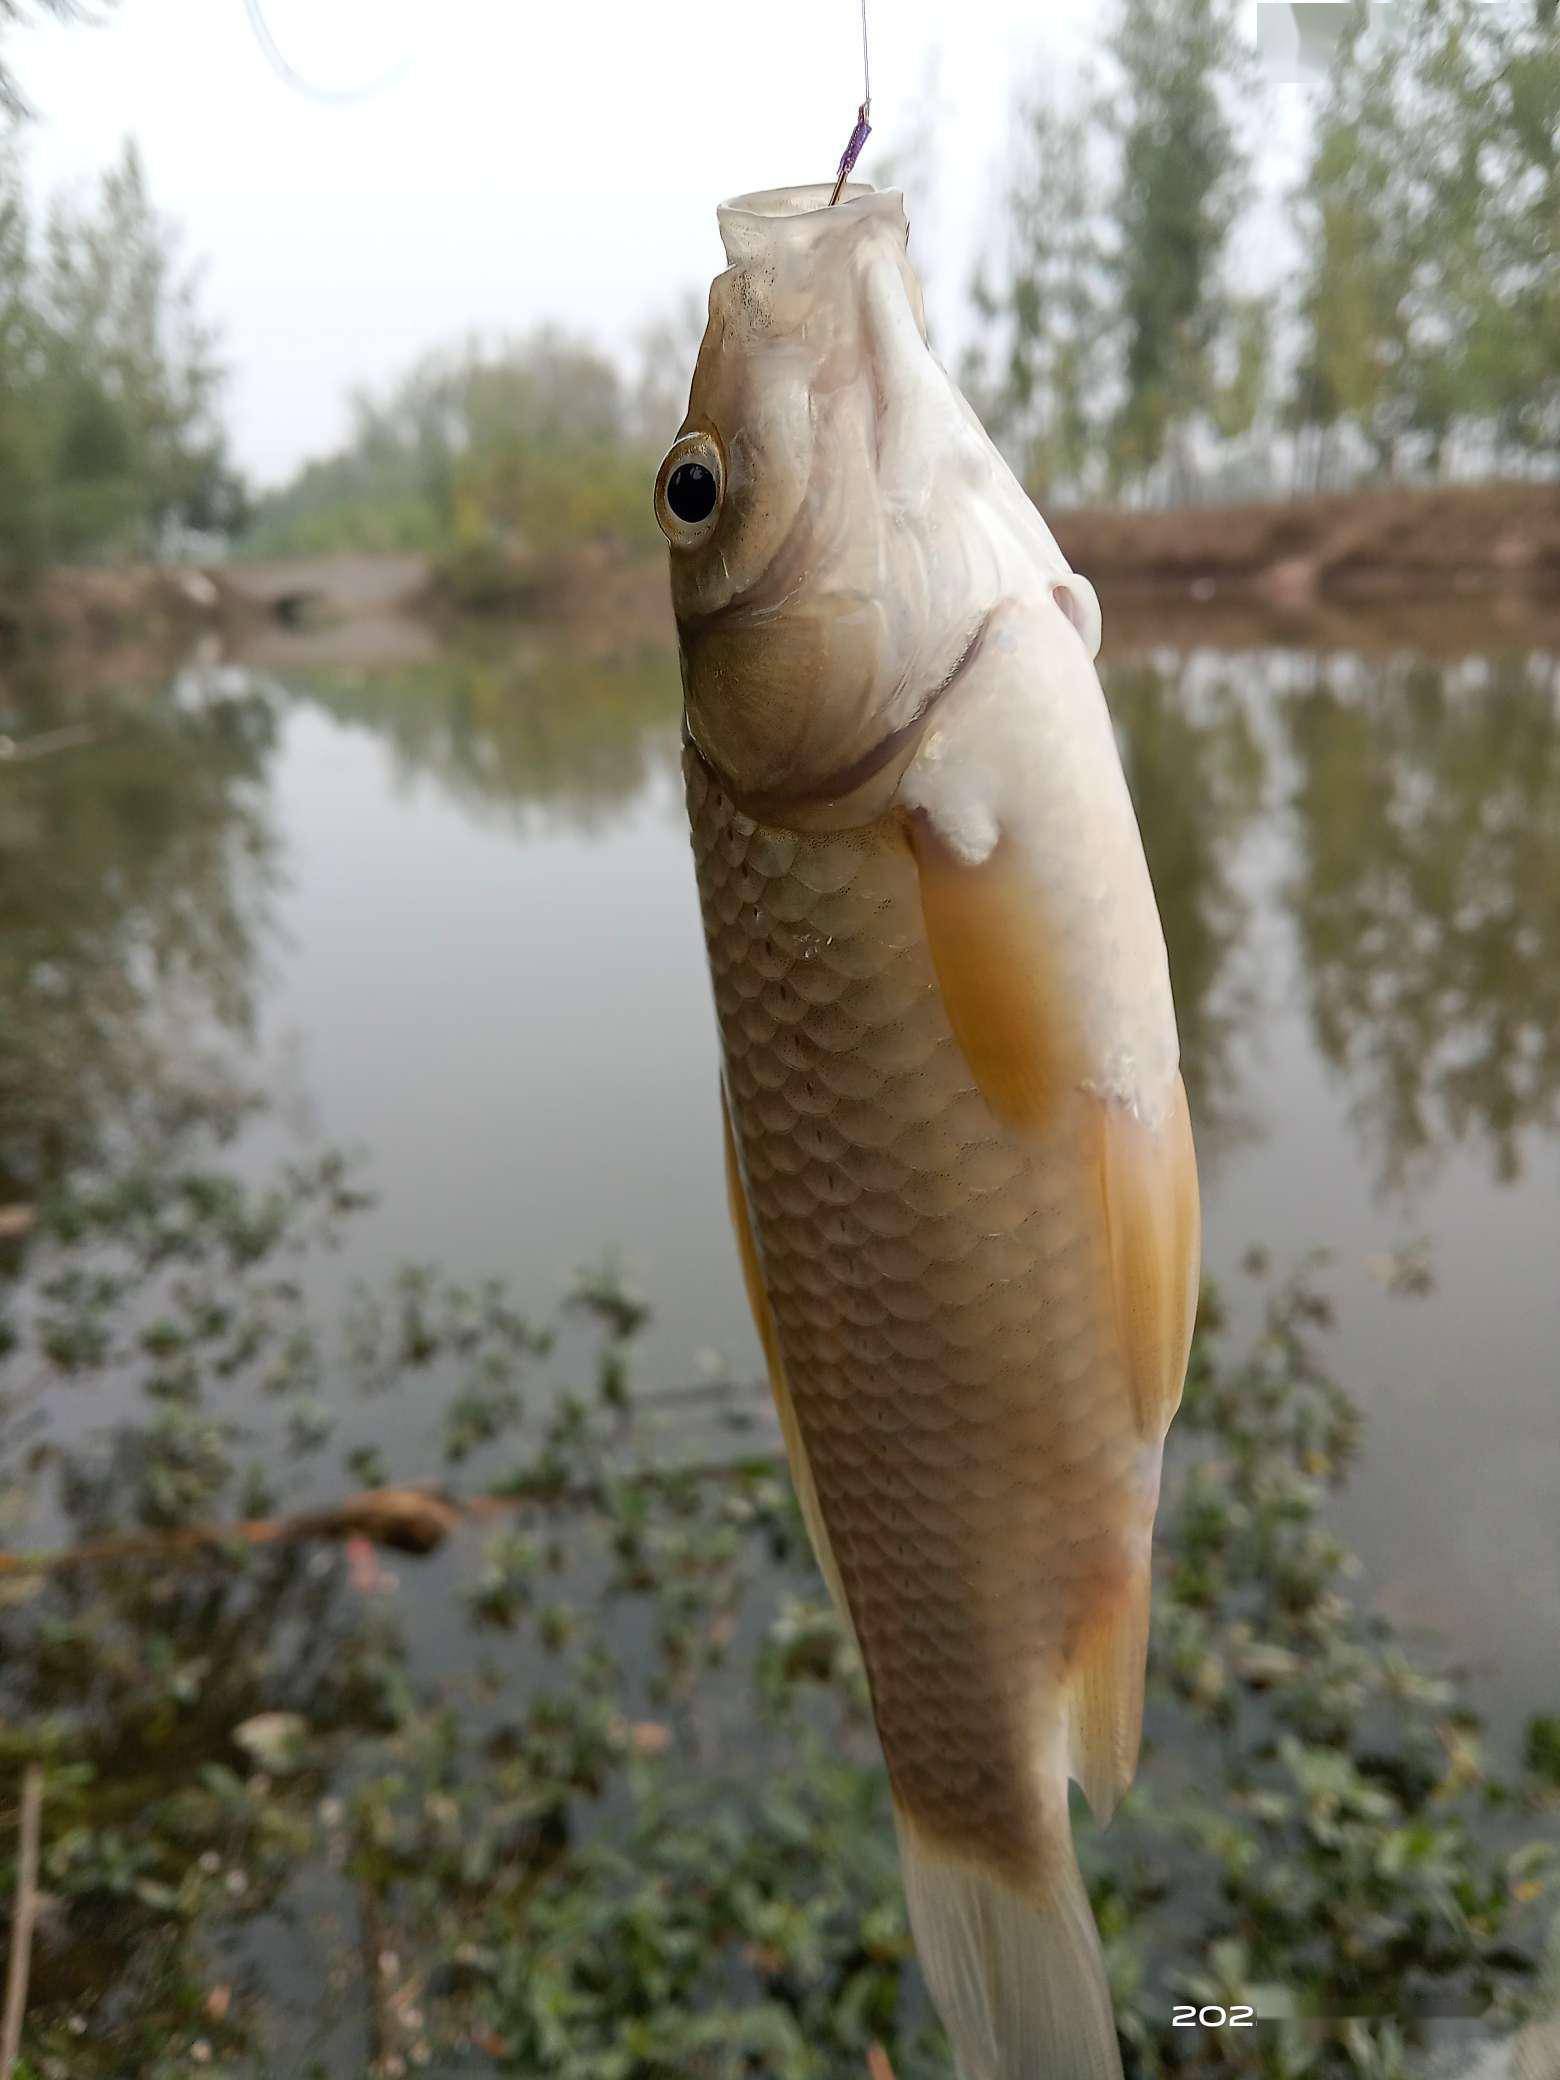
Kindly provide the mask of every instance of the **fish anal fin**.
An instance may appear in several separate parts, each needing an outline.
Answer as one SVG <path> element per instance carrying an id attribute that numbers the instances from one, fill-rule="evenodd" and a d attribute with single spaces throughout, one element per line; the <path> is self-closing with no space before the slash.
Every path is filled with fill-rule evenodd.
<path id="1" fill-rule="evenodd" d="M 1045 1129 L 1063 1092 L 1086 1074 L 1076 1027 L 1057 977 L 1052 938 L 1032 870 L 1013 841 L 1000 837 L 984 860 L 972 863 L 958 856 L 926 817 L 916 817 L 912 833 L 927 940 L 950 1025 L 981 1092 L 994 1114 L 1013 1132 L 1030 1135 Z"/>
<path id="2" fill-rule="evenodd" d="M 1146 1565 L 1129 1577 L 1109 1606 L 1086 1627 L 1068 1671 L 1069 1770 L 1083 1790 L 1093 1816 L 1103 1826 L 1133 1779 L 1140 1747 L 1150 1615 L 1151 1576 Z"/>
<path id="3" fill-rule="evenodd" d="M 752 1316 L 764 1356 L 791 1474 L 807 1534 L 835 1607 L 854 1641 L 848 1604 L 823 1515 L 800 1426 L 786 1378 L 777 1329 L 756 1244 L 724 1086 L 720 1095 L 728 1206 Z"/>
<path id="4" fill-rule="evenodd" d="M 1201 1224 L 1196 1164 L 1184 1087 L 1178 1074 L 1164 1116 L 1151 1124 L 1128 1107 L 1107 1098 L 1098 1099 L 1100 1175 L 1115 1320 L 1139 1433 L 1147 1443 L 1161 1440 L 1180 1402 L 1197 1302 L 1201 1255 Z"/>

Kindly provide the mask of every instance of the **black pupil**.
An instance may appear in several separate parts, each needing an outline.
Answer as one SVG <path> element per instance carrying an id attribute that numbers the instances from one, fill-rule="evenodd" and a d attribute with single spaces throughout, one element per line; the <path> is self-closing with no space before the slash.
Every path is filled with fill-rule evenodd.
<path id="1" fill-rule="evenodd" d="M 676 518 L 690 525 L 701 523 L 714 511 L 717 500 L 717 489 L 714 474 L 702 464 L 685 462 L 675 468 L 667 481 L 665 495 L 668 508 Z"/>

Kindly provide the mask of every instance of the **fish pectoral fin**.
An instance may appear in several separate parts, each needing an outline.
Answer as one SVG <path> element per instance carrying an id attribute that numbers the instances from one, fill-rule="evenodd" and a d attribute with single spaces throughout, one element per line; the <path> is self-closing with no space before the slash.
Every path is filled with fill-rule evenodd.
<path id="1" fill-rule="evenodd" d="M 1165 1119 L 1151 1126 L 1125 1106 L 1103 1098 L 1096 1101 L 1099 1126 L 1099 1170 L 1116 1327 L 1139 1432 L 1145 1442 L 1160 1442 L 1179 1405 L 1190 1347 L 1200 1280 L 1201 1228 L 1197 1170 L 1184 1085 L 1177 1074 Z"/>
<path id="2" fill-rule="evenodd" d="M 980 1091 L 994 1114 L 1013 1132 L 1030 1136 L 1046 1127 L 1058 1098 L 1086 1074 L 1076 1026 L 1057 980 L 1051 934 L 1032 870 L 1013 841 L 1000 837 L 986 859 L 972 863 L 958 856 L 928 818 L 916 817 L 911 826 L 927 940 L 948 1020 Z"/>
<path id="3" fill-rule="evenodd" d="M 1150 1615 L 1151 1576 L 1147 1565 L 1130 1577 L 1107 1609 L 1086 1629 L 1068 1670 L 1069 1771 L 1082 1788 L 1094 1818 L 1103 1826 L 1133 1779 L 1140 1747 Z"/>
<path id="4" fill-rule="evenodd" d="M 1178 1074 L 1163 1118 L 1151 1125 L 1120 1102 L 1095 1098 L 1100 1204 L 1110 1281 L 1109 1303 L 1137 1432 L 1155 1464 L 1183 1387 L 1198 1294 L 1201 1248 L 1198 1182 L 1185 1088 Z M 1140 1744 L 1151 1591 L 1146 1555 L 1141 1566 L 1125 1572 L 1084 1629 L 1068 1664 L 1070 1768 L 1102 1825 L 1133 1778 Z"/>
<path id="5" fill-rule="evenodd" d="M 776 1326 L 753 1233 L 745 1186 L 741 1173 L 724 1085 L 720 1093 L 728 1206 L 751 1311 L 765 1360 L 792 1478 L 808 1537 L 831 1597 L 853 1643 L 857 1644 L 847 1601 L 820 1504 L 805 1445 L 786 1378 Z"/>

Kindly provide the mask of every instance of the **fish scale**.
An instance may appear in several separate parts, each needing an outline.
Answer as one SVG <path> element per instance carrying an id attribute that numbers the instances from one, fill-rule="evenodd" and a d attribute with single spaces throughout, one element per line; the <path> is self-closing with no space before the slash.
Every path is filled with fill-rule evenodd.
<path id="1" fill-rule="evenodd" d="M 1082 1096 L 1033 1144 L 1020 1145 L 983 1100 L 949 1025 L 926 944 L 914 862 L 899 818 L 819 837 L 769 828 L 742 814 L 692 746 L 684 757 L 690 822 L 734 1134 L 786 1378 L 865 1666 L 897 1801 L 926 1833 L 980 1853 L 1021 1881 L 1044 1843 L 1044 1800 L 1057 1797 L 1039 1749 L 1065 1711 L 1070 1652 L 1139 1557 L 1152 1508 L 1110 1315 L 1109 1269 L 1098 1229 L 1082 1212 L 1090 1185 Z"/>

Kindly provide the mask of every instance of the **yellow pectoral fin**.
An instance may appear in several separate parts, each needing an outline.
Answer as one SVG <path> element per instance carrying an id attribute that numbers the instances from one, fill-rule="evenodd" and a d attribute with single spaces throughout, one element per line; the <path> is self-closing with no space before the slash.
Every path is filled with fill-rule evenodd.
<path id="1" fill-rule="evenodd" d="M 1050 938 L 1032 873 L 1011 840 L 1000 840 L 985 861 L 969 864 L 951 851 L 928 822 L 917 820 L 912 832 L 927 939 L 949 1023 L 982 1094 L 995 1115 L 1014 1132 L 1032 1135 L 1045 1127 L 1062 1092 L 1081 1081 L 1085 1072 L 1075 1028 L 1056 978 Z"/>
<path id="2" fill-rule="evenodd" d="M 1101 1209 L 1107 1246 L 1112 1308 L 1138 1435 L 1156 1454 L 1181 1398 L 1195 1312 L 1200 1270 L 1200 1212 L 1195 1158 L 1184 1086 L 1177 1075 L 1165 1117 L 1152 1127 L 1123 1105 L 1095 1099 Z M 1086 1624 L 1069 1660 L 1071 1766 L 1097 1819 L 1104 1823 L 1132 1778 L 1140 1742 L 1151 1580 L 1146 1560 L 1127 1570 Z"/>
<path id="3" fill-rule="evenodd" d="M 793 1481 L 807 1533 L 834 1604 L 853 1640 L 854 1631 L 844 1590 L 830 1542 L 798 1419 L 786 1380 L 777 1331 L 755 1243 L 725 1091 L 720 1090 L 728 1205 L 750 1307 L 765 1360 Z"/>
<path id="4" fill-rule="evenodd" d="M 1178 1074 L 1166 1118 L 1149 1127 L 1125 1106 L 1098 1100 L 1100 1177 L 1116 1321 L 1139 1430 L 1145 1440 L 1161 1440 L 1180 1402 L 1197 1303 L 1201 1256 L 1200 1204 L 1194 1148 L 1183 1082 Z"/>

